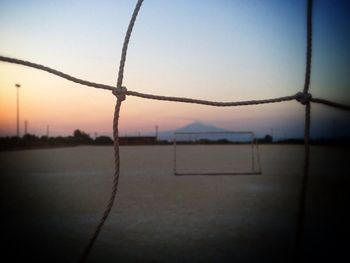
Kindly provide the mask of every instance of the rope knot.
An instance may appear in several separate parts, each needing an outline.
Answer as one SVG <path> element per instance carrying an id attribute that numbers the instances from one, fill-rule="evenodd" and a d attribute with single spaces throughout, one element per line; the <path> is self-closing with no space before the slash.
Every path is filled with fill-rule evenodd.
<path id="1" fill-rule="evenodd" d="M 123 101 L 125 100 L 127 92 L 127 88 L 123 86 L 119 87 L 118 87 L 112 90 L 112 93 L 116 96 L 118 100 Z"/>
<path id="2" fill-rule="evenodd" d="M 306 105 L 309 104 L 312 98 L 312 95 L 310 93 L 298 92 L 296 95 L 296 100 L 302 104 L 302 105 Z"/>

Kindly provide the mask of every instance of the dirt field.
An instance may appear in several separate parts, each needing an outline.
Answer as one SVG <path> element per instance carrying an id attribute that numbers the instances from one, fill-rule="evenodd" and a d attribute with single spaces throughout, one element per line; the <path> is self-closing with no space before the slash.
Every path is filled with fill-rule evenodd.
<path id="1" fill-rule="evenodd" d="M 116 203 L 108 220 L 99 237 L 88 262 L 293 262 L 295 249 L 296 214 L 303 161 L 303 146 L 260 146 L 260 155 L 263 174 L 251 176 L 173 176 L 173 146 L 123 146 L 121 150 L 121 174 Z M 100 218 L 110 194 L 113 177 L 113 147 L 76 147 L 74 148 L 0 152 L 1 181 L 2 239 L 1 257 L 11 256 L 12 260 L 34 260 L 38 262 L 77 262 Z M 338 261 L 343 257 L 348 257 L 349 236 L 350 232 L 349 223 L 350 178 L 350 149 L 313 146 L 311 150 L 311 174 L 307 199 L 306 224 L 303 258 L 305 262 Z M 183 158 L 188 160 L 193 157 L 191 151 L 183 151 Z M 194 161 L 194 165 L 200 166 L 202 161 Z M 202 167 L 210 161 L 204 159 Z"/>

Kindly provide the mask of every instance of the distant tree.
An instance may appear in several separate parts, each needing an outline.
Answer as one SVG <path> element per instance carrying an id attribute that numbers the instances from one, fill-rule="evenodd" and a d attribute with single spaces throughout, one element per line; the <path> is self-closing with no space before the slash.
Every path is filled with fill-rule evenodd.
<path id="1" fill-rule="evenodd" d="M 39 139 L 36 135 L 30 134 L 26 134 L 20 139 L 23 141 L 31 142 L 36 141 L 40 140 Z"/>
<path id="2" fill-rule="evenodd" d="M 259 144 L 260 143 L 272 143 L 273 141 L 273 137 L 270 135 L 268 134 L 264 136 L 264 137 L 257 140 Z"/>
<path id="3" fill-rule="evenodd" d="M 76 143 L 81 144 L 89 144 L 93 142 L 92 138 L 88 135 L 90 134 L 85 133 L 85 132 L 78 129 L 76 129 L 73 134 L 74 140 Z"/>
<path id="4" fill-rule="evenodd" d="M 229 140 L 225 139 L 222 139 L 218 140 L 218 143 L 223 144 L 228 144 L 229 142 Z"/>
<path id="5" fill-rule="evenodd" d="M 15 148 L 18 144 L 18 138 L 20 137 L 14 136 L 12 137 L 1 137 L 0 140 L 0 151 L 3 150 L 7 150 Z"/>
<path id="6" fill-rule="evenodd" d="M 113 144 L 113 140 L 110 137 L 106 136 L 100 136 L 96 137 L 96 138 L 94 142 L 95 144 L 104 145 L 111 145 Z"/>
<path id="7" fill-rule="evenodd" d="M 40 139 L 42 141 L 47 141 L 49 138 L 45 135 L 46 136 L 41 136 Z"/>
<path id="8" fill-rule="evenodd" d="M 264 141 L 266 143 L 272 143 L 273 139 L 273 137 L 271 135 L 267 134 L 266 136 L 265 134 Z"/>

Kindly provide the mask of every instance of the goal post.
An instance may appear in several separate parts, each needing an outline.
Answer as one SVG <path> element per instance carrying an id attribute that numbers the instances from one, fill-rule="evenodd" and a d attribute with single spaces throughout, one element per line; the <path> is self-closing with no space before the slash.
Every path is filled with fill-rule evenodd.
<path id="1" fill-rule="evenodd" d="M 210 131 L 206 132 L 175 132 L 173 141 L 174 155 L 174 175 L 256 175 L 261 174 L 260 156 L 258 144 L 254 133 L 249 131 Z"/>

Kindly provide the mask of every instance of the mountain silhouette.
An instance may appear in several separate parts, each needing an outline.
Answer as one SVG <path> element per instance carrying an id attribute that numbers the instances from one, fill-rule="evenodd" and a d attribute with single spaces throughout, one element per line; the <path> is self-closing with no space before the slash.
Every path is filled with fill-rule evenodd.
<path id="1" fill-rule="evenodd" d="M 194 122 L 185 126 L 174 131 L 175 132 L 223 132 L 227 130 L 220 128 L 210 125 L 205 124 L 200 122 Z"/>
<path id="2" fill-rule="evenodd" d="M 158 134 L 158 139 L 161 140 L 172 140 L 174 137 L 174 133 L 177 132 L 223 132 L 227 131 L 227 130 L 200 122 L 194 122 L 182 127 L 175 130 L 164 131 L 160 131 Z"/>

